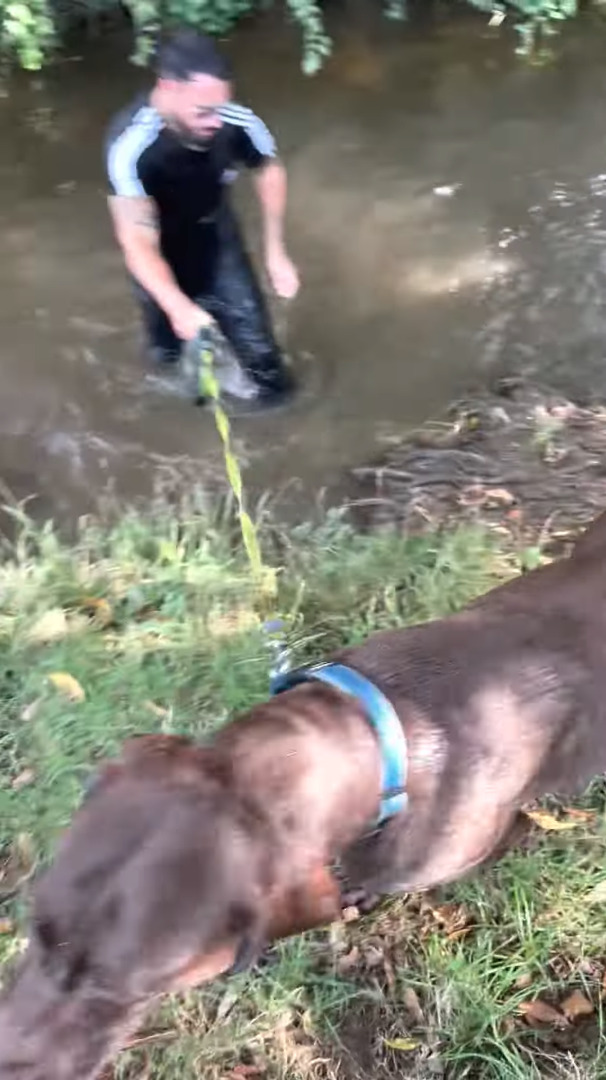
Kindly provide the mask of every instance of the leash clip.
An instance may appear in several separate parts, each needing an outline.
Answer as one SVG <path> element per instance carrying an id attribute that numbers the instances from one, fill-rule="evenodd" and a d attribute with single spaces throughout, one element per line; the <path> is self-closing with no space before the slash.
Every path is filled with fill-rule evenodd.
<path id="1" fill-rule="evenodd" d="M 267 647 L 271 657 L 269 675 L 271 692 L 274 693 L 274 685 L 291 670 L 292 651 L 288 644 L 286 632 L 286 622 L 281 619 L 271 619 L 262 624 L 262 629 L 267 637 Z"/>

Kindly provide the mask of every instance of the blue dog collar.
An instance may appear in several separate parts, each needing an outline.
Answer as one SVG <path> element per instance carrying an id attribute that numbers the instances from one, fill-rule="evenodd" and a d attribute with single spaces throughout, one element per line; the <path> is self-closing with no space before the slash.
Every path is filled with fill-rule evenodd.
<path id="1" fill-rule="evenodd" d="M 271 681 L 271 695 L 277 695 L 303 683 L 314 681 L 321 681 L 344 693 L 356 698 L 363 707 L 368 720 L 376 732 L 381 752 L 382 766 L 382 796 L 378 825 L 405 810 L 408 802 L 406 787 L 408 766 L 407 761 L 407 743 L 401 723 L 392 705 L 385 696 L 372 682 L 350 667 L 335 663 L 327 663 L 276 674 Z"/>

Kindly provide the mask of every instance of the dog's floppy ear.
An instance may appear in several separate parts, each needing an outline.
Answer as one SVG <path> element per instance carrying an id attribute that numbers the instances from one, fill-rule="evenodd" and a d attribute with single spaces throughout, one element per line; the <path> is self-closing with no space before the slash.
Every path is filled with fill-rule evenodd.
<path id="1" fill-rule="evenodd" d="M 341 900 L 339 887 L 328 869 L 321 864 L 317 864 L 310 871 L 304 882 L 291 886 L 276 894 L 268 905 L 269 909 L 262 918 L 244 906 L 234 908 L 233 918 L 237 923 L 236 930 L 239 942 L 234 961 L 230 969 L 231 974 L 242 972 L 251 968 L 257 962 L 266 946 L 272 941 L 291 936 L 335 921 L 341 917 Z"/>
<path id="2" fill-rule="evenodd" d="M 267 935 L 269 940 L 287 937 L 317 927 L 326 925 L 339 919 L 341 915 L 341 900 L 340 891 L 336 881 L 327 867 L 320 863 L 312 867 L 304 881 L 290 887 L 276 897 L 270 911 Z"/>

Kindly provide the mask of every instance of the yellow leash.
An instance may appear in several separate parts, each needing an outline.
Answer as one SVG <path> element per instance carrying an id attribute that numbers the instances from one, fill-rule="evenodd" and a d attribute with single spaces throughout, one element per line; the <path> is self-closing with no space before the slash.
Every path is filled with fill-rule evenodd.
<path id="1" fill-rule="evenodd" d="M 214 370 L 214 357 L 212 347 L 204 341 L 200 349 L 199 388 L 200 396 L 210 401 L 217 430 L 222 443 L 227 479 L 236 502 L 238 516 L 243 544 L 248 558 L 254 583 L 265 603 L 277 593 L 277 572 L 263 562 L 256 527 L 245 507 L 243 487 L 240 467 L 231 445 L 231 429 L 228 417 L 221 403 L 220 386 Z"/>

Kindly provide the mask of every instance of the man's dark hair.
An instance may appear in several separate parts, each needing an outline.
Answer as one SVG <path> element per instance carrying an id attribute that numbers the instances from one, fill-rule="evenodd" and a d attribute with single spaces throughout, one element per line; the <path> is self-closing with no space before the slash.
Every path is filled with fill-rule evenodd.
<path id="1" fill-rule="evenodd" d="M 197 75 L 208 75 L 223 81 L 231 81 L 231 69 L 229 63 L 219 52 L 211 38 L 191 30 L 180 30 L 159 45 L 156 62 L 156 73 L 161 78 L 186 81 Z"/>

